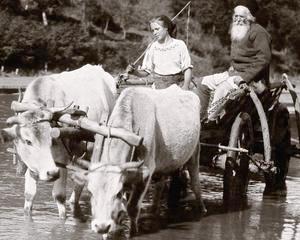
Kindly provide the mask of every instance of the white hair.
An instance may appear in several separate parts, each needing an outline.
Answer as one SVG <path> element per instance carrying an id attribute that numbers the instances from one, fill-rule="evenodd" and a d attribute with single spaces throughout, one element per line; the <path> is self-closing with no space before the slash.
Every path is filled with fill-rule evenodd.
<path id="1" fill-rule="evenodd" d="M 234 9 L 234 13 L 233 15 L 237 13 L 241 14 L 242 13 L 244 14 L 247 20 L 251 22 L 255 22 L 256 18 L 252 15 L 250 11 L 247 7 L 240 5 L 236 6 Z"/>
<path id="2" fill-rule="evenodd" d="M 241 41 L 245 37 L 248 32 L 250 28 L 250 25 L 248 24 L 246 25 L 232 25 L 231 28 L 230 33 L 232 42 L 233 41 Z"/>
<path id="3" fill-rule="evenodd" d="M 255 21 L 255 17 L 251 14 L 250 10 L 246 7 L 241 5 L 239 5 L 234 8 L 233 19 L 233 20 L 230 31 L 231 39 L 233 41 L 241 41 L 245 37 L 248 32 L 250 28 L 251 23 Z"/>

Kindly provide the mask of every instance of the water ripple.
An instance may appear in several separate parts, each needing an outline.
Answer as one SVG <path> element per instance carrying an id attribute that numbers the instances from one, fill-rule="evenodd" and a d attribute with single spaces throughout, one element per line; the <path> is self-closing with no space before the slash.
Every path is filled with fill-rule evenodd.
<path id="1" fill-rule="evenodd" d="M 196 221 L 183 214 L 181 218 L 171 219 L 169 224 L 155 230 L 151 229 L 154 225 L 150 225 L 148 234 L 143 234 L 132 239 L 137 240 L 148 240 L 152 239 L 163 240 L 167 239 L 180 240 L 202 239 L 209 240 L 256 240 L 263 239 L 270 240 L 276 239 L 291 240 L 300 239 L 300 176 L 297 163 L 293 162 L 291 169 L 292 177 L 287 177 L 288 193 L 286 198 L 278 199 L 271 199 L 263 198 L 264 183 L 255 181 L 250 182 L 249 186 L 247 207 L 240 211 L 225 212 L 222 206 L 223 176 L 219 174 L 204 172 L 200 173 L 204 199 L 209 211 L 207 215 Z M 35 200 L 32 219 L 24 218 L 23 211 L 24 199 L 23 195 L 24 187 L 24 178 L 16 176 L 15 167 L 12 163 L 12 156 L 5 151 L 9 144 L 3 144 L 0 148 L 0 240 L 16 240 L 64 240 L 99 239 L 99 236 L 90 230 L 91 216 L 89 206 L 89 195 L 85 189 L 80 203 L 84 217 L 75 219 L 70 208 L 67 208 L 67 218 L 64 222 L 57 218 L 57 208 L 52 199 L 52 184 L 39 183 L 38 188 L 38 193 Z M 13 114 L 10 109 L 10 102 L 16 99 L 17 95 L 0 95 L 0 128 L 6 127 L 5 119 Z M 70 196 L 72 183 L 68 180 L 67 196 Z"/>

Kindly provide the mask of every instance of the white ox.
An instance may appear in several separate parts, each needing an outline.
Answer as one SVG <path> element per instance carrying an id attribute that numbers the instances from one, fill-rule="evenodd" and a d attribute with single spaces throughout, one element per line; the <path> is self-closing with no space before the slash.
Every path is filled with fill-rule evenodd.
<path id="1" fill-rule="evenodd" d="M 37 180 L 52 181 L 56 179 L 53 189 L 52 194 L 57 204 L 60 218 L 65 218 L 66 182 L 67 170 L 56 166 L 56 163 L 67 164 L 72 156 L 70 155 L 84 151 L 84 149 L 79 150 L 83 143 L 79 141 L 76 142 L 76 138 L 64 141 L 52 138 L 53 125 L 60 128 L 59 124 L 47 121 L 40 121 L 49 113 L 46 109 L 47 102 L 51 102 L 54 106 L 61 107 L 70 104 L 88 107 L 87 117 L 99 123 L 102 113 L 109 114 L 114 106 L 116 90 L 115 82 L 112 76 L 103 70 L 101 66 L 86 65 L 76 70 L 42 77 L 36 79 L 29 84 L 24 94 L 24 98 L 20 104 L 25 106 L 23 112 L 16 116 L 10 117 L 7 121 L 12 127 L 1 130 L 1 138 L 5 141 L 13 140 L 15 145 L 17 154 L 21 160 L 25 163 L 28 168 L 25 174 L 25 198 L 24 211 L 26 215 L 31 215 L 33 202 L 37 189 Z M 77 196 L 72 195 L 74 202 L 78 201 L 78 193 Z M 31 110 L 25 110 L 28 105 L 33 106 Z"/>
<path id="2" fill-rule="evenodd" d="M 103 234 L 113 234 L 122 222 L 129 216 L 131 235 L 137 231 L 137 222 L 141 203 L 151 180 L 153 174 L 164 175 L 169 174 L 186 164 L 190 175 L 192 188 L 195 194 L 199 209 L 205 212 L 206 210 L 201 198 L 198 158 L 199 151 L 200 120 L 199 111 L 200 107 L 199 98 L 193 92 L 181 90 L 176 84 L 164 90 L 155 90 L 147 88 L 127 88 L 120 94 L 109 120 L 108 125 L 114 127 L 122 127 L 129 131 L 137 133 L 143 138 L 143 144 L 137 147 L 133 153 L 134 148 L 120 139 L 106 137 L 100 163 L 92 164 L 88 171 L 77 173 L 74 178 L 84 177 L 88 182 L 87 189 L 91 192 L 92 222 L 91 227 L 93 231 Z M 129 189 L 131 195 L 127 204 L 124 200 L 124 192 Z"/>

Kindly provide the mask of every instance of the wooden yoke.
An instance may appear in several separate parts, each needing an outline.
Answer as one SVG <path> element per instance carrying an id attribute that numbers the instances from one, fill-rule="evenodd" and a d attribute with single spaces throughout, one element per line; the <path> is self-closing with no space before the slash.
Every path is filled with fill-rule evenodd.
<path id="1" fill-rule="evenodd" d="M 51 137 L 55 139 L 64 138 L 71 138 L 76 137 L 76 139 L 92 142 L 95 142 L 94 133 L 85 130 L 72 127 L 67 127 L 57 128 L 55 127 L 51 129 Z"/>
<path id="2" fill-rule="evenodd" d="M 91 158 L 91 163 L 93 163 L 100 162 L 100 158 L 102 153 L 103 148 L 104 136 L 99 134 L 96 134 L 95 136 L 95 140 L 93 148 L 93 152 Z M 100 123 L 101 124 L 105 126 L 107 125 L 107 123 L 109 115 L 107 111 L 102 111 L 102 113 Z"/>
<path id="3" fill-rule="evenodd" d="M 41 108 L 41 105 L 38 104 L 34 102 L 28 103 L 27 101 L 26 103 L 24 102 L 12 101 L 11 105 L 11 109 L 16 112 L 23 112 L 29 110 L 37 109 Z"/>
<path id="4" fill-rule="evenodd" d="M 143 138 L 133 133 L 121 128 L 107 127 L 109 126 L 99 125 L 98 123 L 88 119 L 88 118 L 82 116 L 75 120 L 68 114 L 64 114 L 58 118 L 58 121 L 72 126 L 81 128 L 107 137 L 108 136 L 119 138 L 123 140 L 129 144 L 135 146 L 139 146 L 142 142 Z"/>

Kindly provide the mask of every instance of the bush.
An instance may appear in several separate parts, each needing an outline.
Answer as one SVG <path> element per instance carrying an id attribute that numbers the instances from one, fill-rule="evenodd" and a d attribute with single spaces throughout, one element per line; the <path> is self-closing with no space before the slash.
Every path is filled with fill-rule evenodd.
<path id="1" fill-rule="evenodd" d="M 164 14 L 172 18 L 186 4 L 186 0 L 169 0 L 165 1 L 157 0 L 150 1 L 146 0 L 84 0 L 0 0 L 0 45 L 0 64 L 9 69 L 21 68 L 27 71 L 38 71 L 44 68 L 45 63 L 51 69 L 61 70 L 77 68 L 87 63 L 96 64 L 101 64 L 111 72 L 123 71 L 128 63 L 135 61 L 145 49 L 149 40 L 146 34 L 133 35 L 137 32 L 148 31 L 148 20 L 156 15 Z M 228 36 L 228 32 L 234 1 L 220 1 L 208 0 L 206 1 L 193 1 L 190 9 L 189 38 L 188 46 L 192 56 L 194 67 L 194 74 L 204 75 L 225 70 L 229 64 L 229 50 L 230 40 Z M 271 34 L 273 41 L 274 56 L 272 69 L 278 71 L 287 70 L 293 73 L 300 72 L 300 67 L 298 63 L 300 58 L 300 8 L 298 0 L 280 0 L 273 1 L 260 1 L 261 11 L 258 18 Z M 178 27 L 178 38 L 186 40 L 187 8 L 175 21 Z M 43 26 L 42 12 L 46 12 L 48 19 L 48 26 Z M 130 39 L 125 36 L 130 29 Z M 26 11 L 24 3 L 30 3 Z M 142 39 L 139 42 L 135 39 Z"/>

